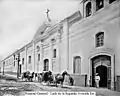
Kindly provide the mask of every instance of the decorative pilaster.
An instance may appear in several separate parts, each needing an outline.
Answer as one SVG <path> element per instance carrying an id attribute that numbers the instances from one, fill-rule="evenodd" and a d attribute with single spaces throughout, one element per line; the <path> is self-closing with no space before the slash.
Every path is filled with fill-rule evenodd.
<path id="1" fill-rule="evenodd" d="M 67 70 L 69 73 L 69 29 L 68 22 L 67 20 L 66 29 L 66 33 L 67 31 L 66 36 L 66 41 L 67 47 L 66 45 L 67 52 L 66 50 L 67 58 Z"/>
<path id="2" fill-rule="evenodd" d="M 61 49 L 61 29 L 59 29 L 58 32 L 58 63 L 59 71 L 61 74 L 61 53 L 60 55 Z"/>
<path id="3" fill-rule="evenodd" d="M 43 63 L 44 65 L 43 60 L 43 46 L 41 41 L 40 48 L 40 70 L 43 71 L 43 65 L 44 67 Z"/>
<path id="4" fill-rule="evenodd" d="M 92 9 L 92 13 L 93 15 L 96 11 L 96 0 L 92 0 L 91 3 L 92 1 L 92 6 L 91 11 Z"/>
<path id="5" fill-rule="evenodd" d="M 35 67 L 36 66 L 35 63 L 35 44 L 33 40 L 33 51 L 32 49 L 33 53 L 33 57 L 32 55 L 33 59 L 33 63 L 32 68 L 33 66 L 33 71 L 36 72 Z"/>
<path id="6" fill-rule="evenodd" d="M 53 68 L 54 64 L 53 66 L 53 49 L 52 40 L 50 40 L 50 57 L 51 61 L 50 59 L 51 63 L 51 67 L 50 70 L 53 71 L 54 71 Z"/>
<path id="7" fill-rule="evenodd" d="M 115 71 L 114 73 L 115 69 L 114 71 L 115 65 L 115 56 L 111 56 L 111 90 L 114 90 L 115 83 L 114 85 L 115 79 L 114 81 L 115 75 Z"/>
<path id="8" fill-rule="evenodd" d="M 25 58 L 26 70 L 27 72 L 27 49 L 25 45 Z"/>

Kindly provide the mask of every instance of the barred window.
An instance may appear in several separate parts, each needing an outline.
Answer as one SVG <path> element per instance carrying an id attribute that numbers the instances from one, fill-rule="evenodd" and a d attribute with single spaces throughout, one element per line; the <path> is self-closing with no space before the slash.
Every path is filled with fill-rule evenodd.
<path id="1" fill-rule="evenodd" d="M 81 60 L 80 56 L 75 56 L 73 62 L 73 73 L 76 74 L 81 74 Z"/>
<path id="2" fill-rule="evenodd" d="M 96 47 L 99 47 L 104 45 L 104 32 L 100 32 L 96 34 Z"/>
<path id="3" fill-rule="evenodd" d="M 109 0 L 109 3 L 111 3 L 117 0 Z"/>
<path id="4" fill-rule="evenodd" d="M 96 10 L 98 10 L 104 7 L 104 0 L 96 0 Z"/>
<path id="5" fill-rule="evenodd" d="M 31 64 L 31 56 L 29 56 L 29 58 L 28 63 Z"/>
<path id="6" fill-rule="evenodd" d="M 90 16 L 92 12 L 91 7 L 91 2 L 89 2 L 88 4 L 87 2 L 86 9 L 86 17 Z"/>

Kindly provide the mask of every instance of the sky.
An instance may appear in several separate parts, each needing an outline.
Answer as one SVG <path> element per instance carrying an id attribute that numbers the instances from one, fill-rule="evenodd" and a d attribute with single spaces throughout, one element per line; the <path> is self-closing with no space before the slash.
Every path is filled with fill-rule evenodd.
<path id="1" fill-rule="evenodd" d="M 0 0 L 0 58 L 2 58 L 2 59 L 12 53 L 16 50 L 21 48 L 23 46 L 31 41 L 39 26 L 47 19 L 46 16 L 46 10 L 48 9 L 50 10 L 49 15 L 49 16 L 53 21 L 55 20 L 59 21 L 69 16 L 78 10 L 78 6 L 79 0 Z"/>

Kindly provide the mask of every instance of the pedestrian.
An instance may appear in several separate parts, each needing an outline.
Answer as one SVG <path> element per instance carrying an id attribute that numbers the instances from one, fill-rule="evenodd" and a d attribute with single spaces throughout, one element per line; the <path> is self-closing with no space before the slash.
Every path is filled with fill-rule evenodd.
<path id="1" fill-rule="evenodd" d="M 41 83 L 42 81 L 42 73 L 38 73 L 38 82 Z"/>
<path id="2" fill-rule="evenodd" d="M 36 82 L 37 74 L 37 73 L 35 73 L 35 80 Z"/>
<path id="3" fill-rule="evenodd" d="M 98 73 L 96 73 L 95 78 L 95 82 L 96 88 L 99 88 L 99 85 L 100 77 Z"/>

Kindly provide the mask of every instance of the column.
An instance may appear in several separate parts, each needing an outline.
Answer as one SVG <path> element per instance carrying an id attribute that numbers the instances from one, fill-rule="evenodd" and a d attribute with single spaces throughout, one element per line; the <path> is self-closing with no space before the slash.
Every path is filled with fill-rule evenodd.
<path id="1" fill-rule="evenodd" d="M 26 70 L 27 72 L 27 49 L 25 45 L 25 58 Z"/>
<path id="2" fill-rule="evenodd" d="M 88 86 L 91 86 L 92 84 L 92 77 L 91 79 L 92 75 L 92 63 L 90 57 L 89 59 L 89 63 L 88 66 L 89 64 L 88 70 L 87 83 Z"/>
<path id="3" fill-rule="evenodd" d="M 66 51 L 67 57 L 67 70 L 69 73 L 69 28 L 68 23 L 67 21 L 66 28 L 67 26 L 66 30 L 67 34 L 66 35 L 67 39 L 66 37 L 67 41 L 66 43 L 67 43 L 66 49 L 68 50 Z"/>
<path id="4" fill-rule="evenodd" d="M 69 71 L 69 27 L 68 27 L 68 21 L 66 20 L 63 22 L 63 38 L 64 38 L 64 41 L 62 42 L 65 45 L 63 47 L 61 50 L 64 50 L 65 53 L 64 53 L 64 56 L 63 56 L 64 58 L 61 58 L 64 59 L 64 62 L 63 62 L 64 63 L 64 67 L 62 67 L 61 71 L 64 71 L 66 70 Z M 63 66 L 63 63 L 62 66 Z M 65 68 L 63 69 L 63 68 Z M 64 49 L 63 48 L 64 48 Z"/>
<path id="5" fill-rule="evenodd" d="M 50 59 L 51 63 L 51 67 L 50 64 L 49 62 L 49 69 L 54 72 L 53 67 L 54 66 L 53 63 L 53 47 L 51 39 L 50 41 L 50 57 L 51 61 Z"/>
<path id="6" fill-rule="evenodd" d="M 91 11 L 92 9 L 92 13 L 93 15 L 96 11 L 96 0 L 93 0 L 92 2 L 92 6 Z"/>
<path id="7" fill-rule="evenodd" d="M 59 31 L 59 34 L 58 34 L 57 47 L 58 47 L 58 67 L 59 67 L 59 72 L 61 72 L 61 55 L 60 52 L 62 51 L 60 50 L 61 49 L 60 43 L 61 43 L 61 40 L 60 40 L 61 39 L 61 35 Z M 60 31 L 60 30 L 59 30 Z"/>
<path id="8" fill-rule="evenodd" d="M 111 56 L 111 89 L 114 90 L 114 86 L 115 86 L 114 84 L 115 80 L 114 82 L 115 75 L 115 71 L 114 73 L 115 69 L 114 71 L 115 65 L 115 56 Z"/>
<path id="9" fill-rule="evenodd" d="M 104 7 L 108 7 L 106 6 L 109 5 L 109 0 L 104 0 Z"/>
<path id="10" fill-rule="evenodd" d="M 33 57 L 32 55 L 33 59 L 33 63 L 32 68 L 33 66 L 33 70 L 36 74 L 35 65 L 36 67 L 35 62 L 35 42 L 33 40 Z"/>
<path id="11" fill-rule="evenodd" d="M 41 41 L 40 48 L 40 70 L 42 73 L 43 69 L 43 46 Z"/>

